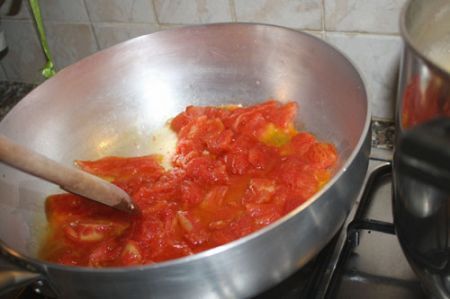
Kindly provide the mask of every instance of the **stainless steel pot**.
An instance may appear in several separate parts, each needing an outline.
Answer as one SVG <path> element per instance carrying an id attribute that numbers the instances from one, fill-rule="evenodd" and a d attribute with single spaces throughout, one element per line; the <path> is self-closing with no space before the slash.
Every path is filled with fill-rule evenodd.
<path id="1" fill-rule="evenodd" d="M 252 104 L 271 97 L 284 101 L 295 100 L 300 104 L 299 123 L 322 139 L 336 143 L 341 162 L 333 178 L 324 188 L 304 204 L 275 223 L 242 239 L 196 255 L 153 265 L 123 268 L 96 269 L 56 265 L 35 258 L 44 216 L 43 202 L 47 194 L 57 191 L 54 187 L 2 165 L 0 169 L 0 226 L 1 250 L 7 258 L 21 264 L 26 271 L 15 276 L 26 281 L 37 279 L 30 272 L 48 281 L 56 294 L 62 298 L 215 298 L 248 297 L 270 287 L 301 267 L 319 252 L 341 226 L 361 186 L 368 165 L 370 114 L 364 85 L 357 71 L 344 56 L 324 42 L 309 35 L 278 27 L 252 24 L 218 24 L 183 28 L 155 33 L 128 41 L 93 55 L 63 70 L 55 77 L 36 88 L 13 109 L 0 124 L 0 132 L 29 147 L 69 166 L 74 159 L 94 159 L 106 155 L 139 155 L 148 152 L 151 133 L 189 105 L 217 105 L 227 103 Z M 2 277 L 12 277 L 12 272 L 4 271 Z"/>
<path id="2" fill-rule="evenodd" d="M 398 237 L 406 256 L 431 296 L 438 298 L 450 298 L 450 253 L 449 249 L 450 225 L 450 207 L 448 203 L 450 196 L 450 0 L 410 0 L 401 14 L 401 31 L 404 43 L 397 102 L 396 129 L 397 136 L 394 160 L 394 218 Z"/>
<path id="3" fill-rule="evenodd" d="M 417 125 L 440 116 L 450 116 L 450 0 L 410 0 L 405 6 L 401 15 L 400 27 L 404 45 L 397 98 L 396 121 L 397 136 L 401 137 L 404 131 Z"/>

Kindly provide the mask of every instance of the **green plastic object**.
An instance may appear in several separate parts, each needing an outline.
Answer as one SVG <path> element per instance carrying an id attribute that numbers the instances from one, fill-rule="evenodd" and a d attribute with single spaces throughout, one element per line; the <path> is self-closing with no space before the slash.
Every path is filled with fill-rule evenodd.
<path id="1" fill-rule="evenodd" d="M 42 48 L 47 61 L 42 70 L 42 75 L 47 79 L 55 75 L 56 73 L 54 66 L 53 60 L 49 49 L 43 24 L 40 10 L 39 1 L 37 0 L 29 0 L 29 1 L 39 35 Z"/>

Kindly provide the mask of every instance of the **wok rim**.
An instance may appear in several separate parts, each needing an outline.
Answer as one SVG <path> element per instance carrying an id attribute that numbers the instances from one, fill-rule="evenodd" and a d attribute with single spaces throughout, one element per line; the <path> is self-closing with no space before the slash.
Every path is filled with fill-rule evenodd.
<path id="1" fill-rule="evenodd" d="M 333 45 L 309 33 L 277 25 L 260 23 L 238 22 L 229 23 L 224 21 L 223 23 L 215 23 L 183 26 L 159 31 L 133 38 L 117 44 L 88 56 L 67 67 L 68 68 L 94 56 L 124 44 L 150 35 L 161 34 L 167 31 L 180 31 L 195 28 L 201 28 L 223 26 L 240 26 L 274 28 L 292 32 L 296 34 L 305 35 L 324 45 L 340 56 L 355 73 L 360 81 L 365 101 L 366 110 L 365 108 L 366 117 L 358 141 L 346 161 L 341 164 L 340 168 L 326 184 L 316 193 L 306 201 L 292 211 L 270 224 L 250 234 L 222 245 L 195 254 L 174 259 L 151 264 L 131 266 L 97 268 L 85 266 L 69 266 L 43 260 L 20 253 L 0 239 L 0 252 L 14 260 L 19 259 L 21 264 L 25 262 L 26 264 L 30 265 L 38 271 L 48 272 L 47 269 L 68 271 L 81 273 L 112 274 L 117 275 L 132 271 L 139 272 L 178 266 L 183 264 L 187 264 L 213 256 L 240 246 L 242 244 L 257 238 L 276 227 L 281 225 L 301 213 L 320 198 L 340 179 L 354 161 L 356 157 L 360 152 L 366 140 L 371 124 L 371 109 L 369 96 L 367 92 L 365 79 L 358 67 L 351 61 L 347 55 L 343 53 Z M 9 113 L 3 118 L 5 119 L 10 115 Z M 21 101 L 27 97 L 26 95 Z"/>

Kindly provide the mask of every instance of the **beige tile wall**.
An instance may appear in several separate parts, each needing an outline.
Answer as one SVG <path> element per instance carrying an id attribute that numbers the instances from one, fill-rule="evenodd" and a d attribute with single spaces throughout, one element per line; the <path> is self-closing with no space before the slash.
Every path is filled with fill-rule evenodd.
<path id="1" fill-rule="evenodd" d="M 402 6 L 407 0 L 41 0 L 40 2 L 50 48 L 53 54 L 56 66 L 60 69 L 95 52 L 134 37 L 181 25 L 220 22 L 258 22 L 279 25 L 308 32 L 332 44 L 345 53 L 358 67 L 366 81 L 373 110 L 373 115 L 378 118 L 392 119 L 401 42 L 398 32 L 398 17 Z M 0 10 L 0 25 L 5 32 L 10 51 L 0 62 L 0 80 L 19 81 L 37 83 L 42 82 L 40 70 L 45 62 L 30 15 L 30 10 L 25 1 L 20 13 L 13 17 L 6 16 L 7 4 L 12 0 L 7 0 Z"/>

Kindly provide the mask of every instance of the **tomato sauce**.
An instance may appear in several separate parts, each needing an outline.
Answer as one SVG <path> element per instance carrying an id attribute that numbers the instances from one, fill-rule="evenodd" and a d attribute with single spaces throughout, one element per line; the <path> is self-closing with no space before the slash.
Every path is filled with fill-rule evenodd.
<path id="1" fill-rule="evenodd" d="M 160 165 L 161 157 L 156 155 L 126 158 L 120 157 L 108 157 L 95 161 L 77 161 L 78 166 L 90 173 L 109 180 L 129 193 L 142 212 L 140 215 L 130 215 L 72 194 L 61 194 L 50 196 L 46 202 L 46 211 L 50 229 L 39 254 L 45 260 L 68 265 L 100 267 L 122 266 L 154 263 L 194 254 L 229 242 L 247 235 L 275 221 L 304 202 L 322 187 L 329 179 L 337 160 L 336 149 L 332 144 L 321 142 L 309 133 L 297 131 L 294 127 L 297 106 L 293 102 L 284 104 L 271 100 L 254 106 L 199 107 L 191 106 L 170 121 L 170 127 L 178 136 L 176 152 L 172 160 L 172 168 L 167 170 Z"/>

